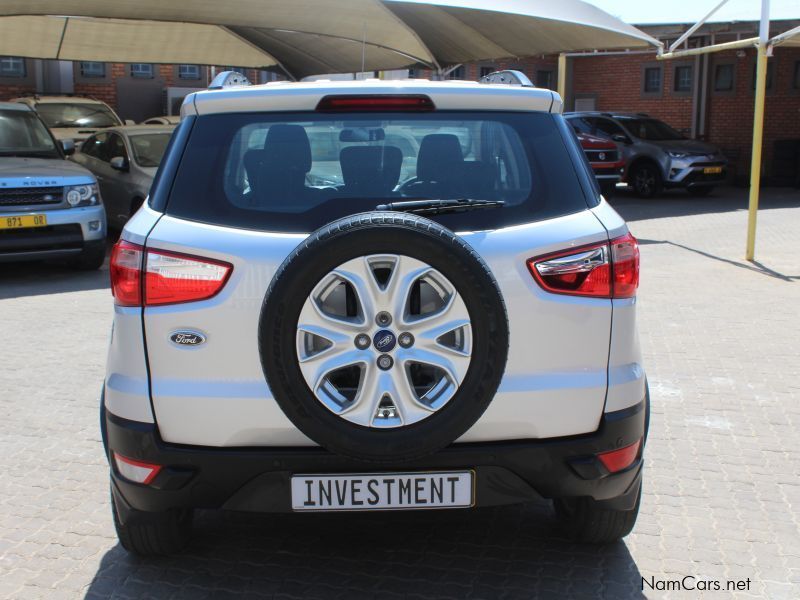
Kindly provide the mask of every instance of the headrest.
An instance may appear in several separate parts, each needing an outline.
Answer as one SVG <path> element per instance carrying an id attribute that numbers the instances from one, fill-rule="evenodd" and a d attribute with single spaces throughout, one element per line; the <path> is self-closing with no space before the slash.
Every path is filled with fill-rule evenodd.
<path id="1" fill-rule="evenodd" d="M 422 139 L 417 160 L 417 178 L 423 181 L 439 181 L 453 176 L 452 171 L 463 165 L 463 155 L 461 145 L 457 136 L 452 134 L 429 134 Z"/>
<path id="2" fill-rule="evenodd" d="M 298 125 L 276 124 L 269 128 L 264 145 L 265 154 L 264 158 L 266 166 L 272 170 L 288 169 L 300 171 L 306 173 L 310 171 L 312 164 L 312 158 L 309 140 L 304 128 Z"/>
<path id="3" fill-rule="evenodd" d="M 387 193 L 393 190 L 399 181 L 402 163 L 402 153 L 399 148 L 392 146 L 350 146 L 342 149 L 340 153 L 340 162 L 345 186 L 349 188 L 361 188 L 376 193 Z"/>

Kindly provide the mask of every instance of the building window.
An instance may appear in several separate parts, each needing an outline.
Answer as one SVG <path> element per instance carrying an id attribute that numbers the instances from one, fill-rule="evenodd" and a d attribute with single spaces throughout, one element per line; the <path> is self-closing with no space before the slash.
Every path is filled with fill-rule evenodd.
<path id="1" fill-rule="evenodd" d="M 101 62 L 87 61 L 82 61 L 80 64 L 80 73 L 82 77 L 91 78 L 104 78 L 106 73 L 105 68 L 105 63 Z"/>
<path id="2" fill-rule="evenodd" d="M 796 61 L 794 64 L 793 79 L 792 85 L 794 90 L 800 90 L 800 61 Z"/>
<path id="3" fill-rule="evenodd" d="M 0 77 L 7 77 L 22 78 L 26 76 L 26 67 L 24 58 L 16 57 L 0 57 Z"/>
<path id="4" fill-rule="evenodd" d="M 647 94 L 657 94 L 661 92 L 662 88 L 662 67 L 648 67 L 644 69 L 644 74 L 643 91 Z"/>
<path id="5" fill-rule="evenodd" d="M 714 92 L 730 92 L 734 90 L 734 64 L 719 64 L 715 66 L 714 73 Z"/>
<path id="6" fill-rule="evenodd" d="M 693 83 L 693 67 L 688 65 L 684 65 L 682 66 L 676 66 L 674 70 L 674 76 L 673 91 L 681 93 L 688 93 L 692 91 Z"/>
<path id="7" fill-rule="evenodd" d="M 767 65 L 766 84 L 766 90 L 773 90 L 774 68 L 774 62 L 769 61 Z M 757 65 L 754 63 L 752 71 L 752 82 L 751 89 L 755 90 L 756 85 L 757 71 Z"/>
<path id="8" fill-rule="evenodd" d="M 197 80 L 201 78 L 200 68 L 199 65 L 182 64 L 178 66 L 178 75 L 179 79 L 192 80 Z"/>
<path id="9" fill-rule="evenodd" d="M 463 65 L 456 68 L 449 72 L 448 78 L 452 80 L 465 80 L 465 69 Z"/>
<path id="10" fill-rule="evenodd" d="M 542 88 L 550 89 L 554 89 L 554 72 L 551 70 L 537 70 L 536 75 L 536 86 Z"/>
<path id="11" fill-rule="evenodd" d="M 483 78 L 496 71 L 496 68 L 493 66 L 481 66 L 479 69 L 479 78 Z"/>
<path id="12" fill-rule="evenodd" d="M 154 74 L 153 65 L 149 63 L 131 63 L 130 68 L 131 76 L 135 78 L 153 78 Z"/>

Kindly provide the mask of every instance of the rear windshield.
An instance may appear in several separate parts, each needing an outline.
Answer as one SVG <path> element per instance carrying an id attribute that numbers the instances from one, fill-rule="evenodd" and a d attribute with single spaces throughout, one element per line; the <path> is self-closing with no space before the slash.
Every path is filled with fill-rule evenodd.
<path id="1" fill-rule="evenodd" d="M 408 114 L 383 114 L 257 113 L 208 115 L 196 119 L 167 204 L 168 215 L 220 225 L 283 232 L 309 232 L 337 218 L 374 209 L 377 205 L 411 199 L 446 199 L 465 198 L 503 201 L 501 208 L 438 216 L 434 218 L 449 228 L 460 230 L 492 229 L 585 210 L 588 204 L 566 144 L 574 142 L 565 136 L 556 116 L 544 113 L 494 113 L 437 112 Z"/>

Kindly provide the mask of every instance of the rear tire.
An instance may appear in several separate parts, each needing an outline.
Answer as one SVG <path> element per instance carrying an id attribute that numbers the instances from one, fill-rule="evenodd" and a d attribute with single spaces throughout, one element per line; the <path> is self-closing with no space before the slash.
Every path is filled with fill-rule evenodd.
<path id="1" fill-rule="evenodd" d="M 111 495 L 113 519 L 116 532 L 120 543 L 126 551 L 141 556 L 148 556 L 173 554 L 184 548 L 190 539 L 193 513 L 187 509 L 173 509 L 162 512 L 144 512 L 129 507 L 125 507 L 126 516 L 124 525 L 119 516 L 120 509 L 112 489 Z"/>
<path id="2" fill-rule="evenodd" d="M 663 185 L 663 181 L 658 167 L 655 164 L 648 162 L 637 165 L 632 174 L 631 183 L 633 189 L 637 196 L 648 199 L 656 196 L 662 191 Z"/>
<path id="3" fill-rule="evenodd" d="M 599 544 L 612 543 L 620 540 L 631 532 L 636 522 L 639 510 L 641 498 L 641 485 L 634 506 L 631 510 L 622 510 L 605 508 L 602 504 L 590 498 L 576 498 L 558 499 L 554 501 L 556 515 L 568 536 L 577 541 L 593 544 Z"/>
<path id="4" fill-rule="evenodd" d="M 89 271 L 99 269 L 104 264 L 106 256 L 106 249 L 105 240 L 98 242 L 87 242 L 80 256 L 70 261 L 69 265 L 75 269 Z"/>

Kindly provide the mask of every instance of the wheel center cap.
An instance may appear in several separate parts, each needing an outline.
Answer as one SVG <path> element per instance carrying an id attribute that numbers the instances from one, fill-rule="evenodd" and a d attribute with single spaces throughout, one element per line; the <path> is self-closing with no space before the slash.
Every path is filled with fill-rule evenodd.
<path id="1" fill-rule="evenodd" d="M 393 332 L 386 330 L 381 330 L 376 333 L 373 338 L 374 348 L 380 352 L 387 352 L 392 350 L 395 346 L 397 342 L 396 336 Z"/>

